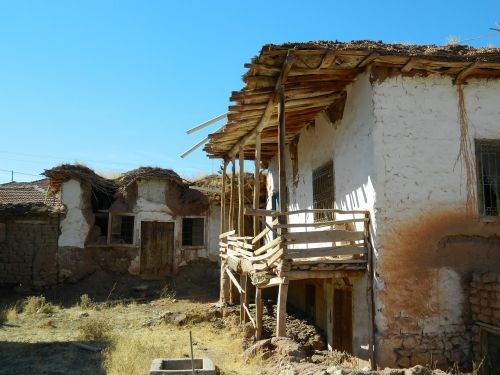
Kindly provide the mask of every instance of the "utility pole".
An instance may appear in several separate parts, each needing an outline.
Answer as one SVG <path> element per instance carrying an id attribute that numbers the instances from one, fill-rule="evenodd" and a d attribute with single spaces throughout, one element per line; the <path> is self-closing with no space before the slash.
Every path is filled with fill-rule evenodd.
<path id="1" fill-rule="evenodd" d="M 14 172 L 15 171 L 11 170 L 11 182 L 14 182 Z"/>

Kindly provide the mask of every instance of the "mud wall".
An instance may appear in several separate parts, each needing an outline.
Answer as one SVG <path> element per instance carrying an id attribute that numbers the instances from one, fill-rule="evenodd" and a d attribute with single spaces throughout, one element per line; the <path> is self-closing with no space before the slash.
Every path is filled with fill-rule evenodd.
<path id="1" fill-rule="evenodd" d="M 61 233 L 58 242 L 59 246 L 64 247 L 69 247 L 84 248 L 86 239 L 91 226 L 87 220 L 84 214 L 90 204 L 84 196 L 84 190 L 82 187 L 80 182 L 74 179 L 72 179 L 63 183 L 61 189 L 61 202 L 66 208 L 66 213 L 60 224 Z"/>
<path id="2" fill-rule="evenodd" d="M 20 285 L 27 288 L 41 289 L 56 284 L 58 279 L 58 269 L 57 258 L 58 248 L 57 244 L 58 238 L 58 217 L 34 216 L 32 217 L 20 217 L 0 218 L 0 222 L 3 227 L 3 234 L 0 239 L 0 284 Z"/>
<path id="3" fill-rule="evenodd" d="M 469 280 L 473 271 L 499 270 L 500 264 L 500 223 L 482 221 L 478 214 L 476 176 L 472 185 L 467 183 L 467 166 L 461 155 L 457 89 L 449 77 L 432 76 L 424 77 L 403 77 L 399 76 L 372 83 L 375 123 L 373 130 L 376 159 L 375 208 L 377 263 L 377 288 L 376 309 L 378 365 L 403 366 L 431 363 L 439 367 L 447 367 L 454 362 L 467 366 L 470 361 L 470 310 L 467 298 Z M 500 100 L 500 82 L 494 80 L 470 81 L 464 88 L 465 109 L 469 117 L 467 144 L 472 147 L 470 154 L 474 158 L 474 139 L 500 139 L 498 104 Z M 468 212 L 468 192 L 472 192 L 474 212 Z"/>

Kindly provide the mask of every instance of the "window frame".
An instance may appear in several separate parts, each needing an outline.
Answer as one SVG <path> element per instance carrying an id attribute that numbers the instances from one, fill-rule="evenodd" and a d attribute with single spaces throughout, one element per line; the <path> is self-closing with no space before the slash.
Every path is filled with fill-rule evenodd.
<path id="1" fill-rule="evenodd" d="M 205 248 L 207 245 L 207 220 L 206 216 L 184 216 L 181 220 L 180 242 L 182 248 L 192 248 L 190 249 L 199 248 Z M 187 219 L 203 219 L 203 244 L 199 245 L 185 245 L 184 242 L 184 220 Z"/>
<path id="2" fill-rule="evenodd" d="M 331 190 L 329 191 L 331 194 L 331 209 L 334 210 L 335 204 L 335 179 L 334 164 L 332 158 L 330 160 L 313 169 L 312 172 L 312 203 L 313 209 L 323 209 L 316 206 L 317 201 L 315 195 L 315 187 L 316 181 L 318 177 L 314 175 L 319 173 L 328 170 L 331 174 L 332 181 L 331 182 Z M 334 220 L 335 216 L 333 211 L 330 213 L 324 212 L 314 212 L 314 223 L 317 223 Z M 329 192 L 323 192 L 325 195 Z"/>
<path id="3" fill-rule="evenodd" d="M 131 213 L 119 212 L 108 212 L 108 225 L 107 242 L 106 246 L 112 246 L 135 247 L 135 231 L 136 227 L 135 218 L 135 214 Z M 132 242 L 130 243 L 118 243 L 112 242 L 112 220 L 114 216 L 125 216 L 132 217 L 134 218 L 133 222 L 132 235 Z"/>
<path id="4" fill-rule="evenodd" d="M 482 152 L 481 147 L 484 145 L 492 145 L 500 148 L 500 143 L 500 139 L 475 139 L 475 146 L 476 168 L 477 196 L 477 204 L 478 216 L 481 221 L 494 222 L 500 222 L 500 204 L 497 210 L 499 211 L 499 215 L 495 216 L 486 214 L 485 211 L 484 187 L 483 180 L 482 168 L 481 159 Z M 499 150 L 499 163 L 500 161 L 500 149 Z"/>

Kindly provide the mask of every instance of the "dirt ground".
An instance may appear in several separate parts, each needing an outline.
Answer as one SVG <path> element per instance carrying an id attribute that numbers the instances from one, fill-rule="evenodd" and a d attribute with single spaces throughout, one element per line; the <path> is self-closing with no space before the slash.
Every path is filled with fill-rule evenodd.
<path id="1" fill-rule="evenodd" d="M 364 374 L 378 375 L 383 373 L 364 371 L 357 359 L 344 353 L 333 353 L 326 351 L 323 334 L 312 324 L 291 309 L 287 317 L 287 332 L 291 338 L 271 338 L 275 325 L 275 306 L 270 300 L 265 305 L 263 340 L 253 343 L 252 327 L 239 325 L 239 306 L 221 308 L 217 303 L 219 283 L 218 266 L 207 262 L 197 262 L 183 268 L 177 276 L 159 281 L 149 281 L 97 272 L 78 283 L 58 286 L 41 294 L 27 295 L 16 294 L 12 289 L 0 289 L 0 375 L 23 374 L 125 374 L 148 374 L 152 359 L 162 357 L 171 358 L 190 357 L 189 332 L 193 334 L 194 357 L 208 357 L 213 361 L 221 374 L 299 375 L 306 374 Z M 392 369 L 391 375 L 429 374 L 426 372 L 406 372 Z"/>

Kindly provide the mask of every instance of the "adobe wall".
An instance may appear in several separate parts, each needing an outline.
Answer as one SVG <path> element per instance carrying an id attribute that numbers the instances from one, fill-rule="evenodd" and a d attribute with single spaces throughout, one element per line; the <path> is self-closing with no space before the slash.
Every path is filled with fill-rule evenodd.
<path id="1" fill-rule="evenodd" d="M 427 77 L 395 77 L 373 82 L 373 101 L 375 121 L 373 131 L 376 160 L 375 205 L 377 264 L 377 289 L 376 310 L 378 362 L 379 366 L 405 366 L 430 363 L 445 368 L 454 362 L 466 365 L 471 359 L 470 310 L 468 300 L 469 282 L 473 271 L 492 271 L 500 269 L 500 223 L 483 222 L 478 216 L 476 184 L 474 139 L 500 139 L 500 118 L 498 110 L 500 101 L 500 80 L 471 80 L 464 87 L 465 107 L 470 120 L 467 128 L 461 130 L 458 115 L 458 101 L 457 88 L 450 77 L 432 75 Z M 460 147 L 462 135 L 463 145 L 469 144 L 472 148 Z"/>
<path id="2" fill-rule="evenodd" d="M 375 119 L 373 115 L 373 100 L 372 87 L 368 74 L 362 74 L 347 89 L 347 97 L 342 119 L 332 124 L 325 114 L 318 115 L 314 123 L 301 131 L 296 141 L 296 151 L 293 146 L 287 148 L 286 162 L 288 199 L 289 203 L 288 210 L 313 209 L 312 171 L 330 160 L 334 161 L 335 206 L 339 209 L 352 210 L 360 209 L 370 211 L 372 218 L 372 226 L 375 231 L 376 223 L 374 215 L 376 171 L 373 126 Z M 369 301 L 367 293 L 367 277 L 350 277 L 353 291 L 353 353 L 366 361 L 370 356 L 367 349 L 370 334 Z M 317 324 L 325 327 L 330 347 L 332 342 L 331 313 L 333 306 L 333 289 L 338 280 L 328 279 L 325 283 L 325 296 L 321 303 L 326 314 L 323 318 L 317 317 Z M 273 158 L 270 163 L 267 179 L 267 196 L 271 197 L 273 193 L 278 190 L 278 174 L 277 159 Z M 288 217 L 290 223 L 310 223 L 314 221 L 314 214 L 301 214 Z M 292 304 L 301 304 L 304 297 L 300 292 L 292 290 L 288 300 Z M 271 210 L 271 200 L 268 199 L 267 208 Z"/>
<path id="3" fill-rule="evenodd" d="M 29 288 L 41 289 L 56 284 L 58 280 L 58 271 L 57 256 L 58 248 L 57 244 L 58 238 L 58 218 L 46 216 L 25 216 L 19 217 L 0 218 L 0 223 L 4 224 L 0 241 L 0 284 L 20 285 Z"/>

